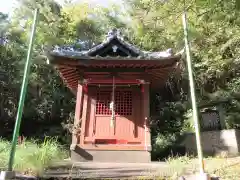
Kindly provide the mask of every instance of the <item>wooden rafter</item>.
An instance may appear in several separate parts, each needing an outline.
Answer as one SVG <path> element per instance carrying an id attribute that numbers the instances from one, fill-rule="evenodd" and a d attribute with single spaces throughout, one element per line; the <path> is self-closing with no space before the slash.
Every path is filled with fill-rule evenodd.
<path id="1" fill-rule="evenodd" d="M 87 73 L 89 72 L 91 73 L 98 72 L 144 72 L 145 70 L 145 68 L 104 68 L 98 69 L 100 68 L 88 68 L 84 69 L 84 72 L 88 72 Z"/>

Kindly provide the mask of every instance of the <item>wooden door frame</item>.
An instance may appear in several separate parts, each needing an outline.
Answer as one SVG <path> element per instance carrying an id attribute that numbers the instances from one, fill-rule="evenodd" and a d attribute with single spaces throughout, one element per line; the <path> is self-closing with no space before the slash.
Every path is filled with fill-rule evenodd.
<path id="1" fill-rule="evenodd" d="M 94 141 L 94 139 L 98 139 L 102 137 L 94 137 L 94 135 L 91 135 L 89 137 L 85 137 L 85 132 L 87 116 L 88 116 L 88 118 L 91 118 L 91 116 L 86 114 L 88 112 L 85 112 L 89 106 L 86 104 L 90 102 L 92 98 L 95 98 L 95 102 L 96 100 L 96 95 L 97 91 L 96 91 L 98 87 L 89 87 L 88 90 L 88 96 L 85 95 L 83 108 L 84 109 L 83 113 L 83 117 L 86 117 L 86 118 L 83 118 L 84 122 L 83 124 L 82 122 L 82 129 L 81 133 L 83 138 L 81 138 L 82 140 L 80 144 L 82 145 L 86 145 L 86 143 L 88 144 Z M 121 87 L 120 90 L 131 90 L 133 94 L 133 98 L 137 98 L 135 94 L 136 90 L 138 94 L 142 96 L 140 87 Z M 131 143 L 137 143 L 137 142 L 142 144 L 143 143 L 143 139 L 139 138 L 134 138 L 135 135 L 133 135 L 133 138 L 129 138 L 128 141 Z M 133 121 L 133 126 L 135 131 L 136 122 L 136 119 L 141 117 L 137 117 L 137 112 L 134 112 L 134 106 L 137 104 L 135 103 L 134 102 L 132 106 L 133 110 L 133 116 L 135 117 Z M 93 123 L 92 125 L 96 124 L 96 107 L 93 109 L 95 109 L 93 120 L 88 119 L 91 123 L 91 121 L 93 121 Z M 104 87 L 103 91 L 110 91 L 112 90 L 110 86 L 109 88 Z M 92 128 L 88 127 L 90 131 L 91 128 L 92 130 L 93 131 L 95 130 Z M 111 116 L 109 115 L 98 115 L 101 116 Z M 116 136 L 112 135 L 114 136 L 110 138 L 116 138 Z M 93 133 L 89 131 L 90 134 Z M 139 134 L 143 132 L 138 132 Z M 140 112 L 143 110 L 139 110 Z M 138 107 L 142 108 L 141 106 Z M 89 122 L 89 127 L 90 125 L 90 124 Z M 131 146 L 130 143 L 129 146 Z M 96 106 L 96 104 L 94 105 Z"/>

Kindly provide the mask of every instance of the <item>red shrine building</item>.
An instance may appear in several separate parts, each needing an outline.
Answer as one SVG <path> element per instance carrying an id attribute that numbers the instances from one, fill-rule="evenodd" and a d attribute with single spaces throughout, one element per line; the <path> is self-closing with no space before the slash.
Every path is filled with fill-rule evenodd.
<path id="1" fill-rule="evenodd" d="M 58 48 L 50 52 L 48 56 L 49 63 L 53 64 L 56 68 L 64 82 L 76 96 L 76 102 L 74 128 L 71 147 L 71 159 L 75 161 L 121 162 L 151 162 L 151 137 L 149 124 L 150 118 L 150 98 L 149 93 L 151 89 L 160 88 L 165 85 L 170 73 L 173 71 L 177 63 L 181 59 L 180 55 L 174 55 L 170 49 L 165 52 L 152 52 L 142 51 L 126 41 L 117 30 L 111 30 L 108 34 L 104 42 L 86 51 L 79 51 L 71 49 L 62 49 Z"/>

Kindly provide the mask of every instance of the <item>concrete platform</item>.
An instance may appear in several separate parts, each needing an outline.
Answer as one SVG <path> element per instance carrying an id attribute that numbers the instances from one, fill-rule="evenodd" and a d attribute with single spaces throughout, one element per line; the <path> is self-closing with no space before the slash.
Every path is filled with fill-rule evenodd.
<path id="1" fill-rule="evenodd" d="M 71 152 L 71 159 L 74 161 L 84 162 L 88 161 L 99 162 L 115 162 L 134 163 L 150 163 L 151 161 L 151 154 L 149 151 L 143 150 L 139 151 L 141 150 L 86 150 L 79 147 L 76 147 L 76 149 L 72 151 Z"/>

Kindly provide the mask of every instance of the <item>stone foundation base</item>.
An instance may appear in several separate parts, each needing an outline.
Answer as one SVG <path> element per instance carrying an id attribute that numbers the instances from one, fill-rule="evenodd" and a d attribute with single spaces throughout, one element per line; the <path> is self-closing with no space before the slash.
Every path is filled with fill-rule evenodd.
<path id="1" fill-rule="evenodd" d="M 207 156 L 215 156 L 228 157 L 232 157 L 239 156 L 240 150 L 240 130 L 234 129 L 228 129 L 230 130 L 213 131 L 209 131 L 201 132 L 201 136 L 202 148 L 203 154 Z M 196 138 L 194 133 L 187 133 L 186 135 L 185 133 L 185 138 L 181 145 L 185 147 L 188 154 L 197 154 L 197 149 L 196 144 L 195 142 Z"/>
<path id="2" fill-rule="evenodd" d="M 116 162 L 123 163 L 121 162 L 130 163 L 147 163 L 151 162 L 151 153 L 147 151 L 137 151 L 117 150 L 85 150 L 79 147 L 78 147 L 73 151 L 71 151 L 71 160 L 77 162 L 93 161 L 98 162 Z"/>

